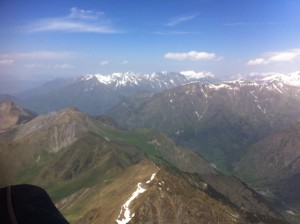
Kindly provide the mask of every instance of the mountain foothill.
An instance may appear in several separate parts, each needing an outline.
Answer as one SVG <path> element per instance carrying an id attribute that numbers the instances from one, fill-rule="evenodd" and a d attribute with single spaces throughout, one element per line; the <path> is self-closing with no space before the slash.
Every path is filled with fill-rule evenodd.
<path id="1" fill-rule="evenodd" d="M 38 88 L 27 90 L 13 96 L 5 95 L 0 96 L 0 187 L 26 183 L 43 187 L 48 193 L 56 206 L 70 223 L 299 223 L 300 219 L 300 149 L 300 87 L 295 80 L 296 76 L 300 81 L 300 74 L 255 74 L 232 80 L 222 80 L 215 77 L 210 73 L 197 73 L 191 71 L 182 73 L 174 72 L 159 72 L 150 74 L 124 73 L 114 73 L 110 75 L 88 75 L 72 80 L 60 79 L 49 82 Z"/>

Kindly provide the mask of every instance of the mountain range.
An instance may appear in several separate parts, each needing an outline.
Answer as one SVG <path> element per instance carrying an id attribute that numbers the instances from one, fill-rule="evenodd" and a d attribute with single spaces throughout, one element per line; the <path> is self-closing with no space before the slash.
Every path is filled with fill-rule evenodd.
<path id="1" fill-rule="evenodd" d="M 300 121 L 300 88 L 288 85 L 275 81 L 264 83 L 260 83 L 252 81 L 238 80 L 237 81 L 218 83 L 219 84 L 197 83 L 192 83 L 179 86 L 158 94 L 143 94 L 137 95 L 124 101 L 109 111 L 108 114 L 114 118 L 121 126 L 128 128 L 147 128 L 166 133 L 177 142 L 183 145 L 193 148 L 214 164 L 220 169 L 224 171 L 231 169 L 231 164 L 238 159 L 244 149 L 271 133 L 284 129 L 295 122 Z"/>
<path id="2" fill-rule="evenodd" d="M 108 113 L 122 126 L 130 129 L 141 128 L 147 128 L 168 134 L 175 141 L 179 144 L 193 149 L 207 159 L 211 165 L 224 172 L 235 174 L 267 197 L 282 210 L 283 214 L 288 216 L 289 221 L 297 223 L 299 219 L 298 211 L 299 207 L 299 195 L 297 190 L 299 185 L 298 147 L 299 143 L 297 124 L 300 120 L 300 89 L 297 81 L 300 77 L 299 73 L 290 76 L 270 75 L 264 75 L 254 81 L 247 81 L 243 79 L 212 84 L 206 83 L 192 83 L 176 87 L 157 94 L 139 94 L 122 102 Z"/>
<path id="3" fill-rule="evenodd" d="M 237 178 L 220 173 L 204 159 L 191 150 L 177 145 L 165 135 L 156 133 L 146 129 L 139 129 L 131 131 L 120 129 L 114 125 L 106 118 L 97 118 L 86 115 L 76 109 L 70 108 L 38 116 L 11 129 L 1 141 L 0 160 L 2 174 L 6 178 L 1 178 L 1 186 L 10 184 L 29 183 L 41 186 L 47 190 L 57 206 L 71 223 L 134 223 L 186 223 L 285 223 L 283 217 L 261 196 Z"/>
<path id="4" fill-rule="evenodd" d="M 0 96 L 0 101 L 8 100 L 12 100 L 21 106 L 41 114 L 73 106 L 78 108 L 82 111 L 91 115 L 100 115 L 107 111 L 117 104 L 121 102 L 125 99 L 140 93 L 158 93 L 182 85 L 194 82 L 212 83 L 223 82 L 209 72 L 196 72 L 192 71 L 172 72 L 163 71 L 165 72 L 157 72 L 146 74 L 130 72 L 118 73 L 113 73 L 109 75 L 95 74 L 86 75 L 76 78 L 58 78 L 48 82 L 41 86 L 18 93 L 13 96 L 3 95 Z M 295 72 L 290 74 L 270 73 L 252 73 L 248 75 L 234 77 L 234 79 L 239 78 L 259 82 L 272 82 L 276 81 L 289 85 L 299 85 L 299 72 Z"/>
<path id="5" fill-rule="evenodd" d="M 206 72 L 197 73 L 192 71 L 185 71 L 181 73 L 177 72 L 157 72 L 149 74 L 144 74 L 131 72 L 119 73 L 115 73 L 108 75 L 95 74 L 91 75 L 86 75 L 78 78 L 66 79 L 56 79 L 46 83 L 42 86 L 13 95 L 19 99 L 17 101 L 19 105 L 41 114 L 73 106 L 78 108 L 82 111 L 91 115 L 100 115 L 126 98 L 142 92 L 156 93 L 184 84 L 196 81 L 211 82 L 219 81 L 213 74 Z"/>
<path id="6" fill-rule="evenodd" d="M 281 223 L 286 221 L 297 224 L 300 220 L 299 175 L 300 168 L 298 158 L 300 111 L 300 73 L 283 74 L 275 73 L 253 73 L 246 76 L 239 76 L 229 81 L 216 79 L 211 73 L 196 73 L 191 71 L 177 73 L 163 72 L 149 74 L 125 73 L 114 73 L 108 76 L 100 75 L 88 75 L 73 79 L 57 79 L 47 83 L 40 87 L 26 91 L 14 96 L 4 95 L 0 96 L 1 105 L 0 116 L 0 164 L 1 186 L 19 183 L 31 183 L 44 187 L 50 194 L 57 206 L 72 223 L 125 223 L 129 220 L 133 223 L 145 223 L 153 221 L 157 223 L 181 223 L 185 220 L 190 223 Z M 17 105 L 7 100 L 14 100 Z M 40 116 L 30 111 L 37 111 Z M 31 110 L 23 109 L 19 105 Z"/>

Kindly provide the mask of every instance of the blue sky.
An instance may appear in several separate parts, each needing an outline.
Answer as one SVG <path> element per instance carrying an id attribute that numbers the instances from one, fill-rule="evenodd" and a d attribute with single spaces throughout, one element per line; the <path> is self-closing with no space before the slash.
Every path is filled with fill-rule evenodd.
<path id="1" fill-rule="evenodd" d="M 15 0 L 1 0 L 0 6 L 0 81 L 5 77 L 24 79 L 49 79 L 61 76 L 72 76 L 93 73 L 107 74 L 113 72 L 122 72 L 129 71 L 146 73 L 165 70 L 172 71 L 194 70 L 198 72 L 203 71 L 209 71 L 219 76 L 242 74 L 253 72 L 281 72 L 286 73 L 300 70 L 300 0 L 294 0 L 154 0 L 150 1 L 126 0 L 83 0 L 61 1 L 29 0 L 25 1 Z"/>

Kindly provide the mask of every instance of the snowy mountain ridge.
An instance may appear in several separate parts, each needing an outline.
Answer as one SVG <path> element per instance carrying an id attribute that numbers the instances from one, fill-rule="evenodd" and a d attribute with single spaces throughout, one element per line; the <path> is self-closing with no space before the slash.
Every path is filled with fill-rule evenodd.
<path id="1" fill-rule="evenodd" d="M 199 79 L 204 78 L 210 77 L 214 78 L 215 77 L 213 73 L 209 72 L 197 72 L 190 70 L 188 71 L 181 71 L 180 74 L 184 75 L 186 79 L 187 78 L 189 80 Z"/>
<path id="2" fill-rule="evenodd" d="M 259 86 L 259 89 L 267 88 L 284 95 L 289 94 L 298 95 L 300 91 L 299 78 L 300 74 L 297 72 L 287 75 L 275 74 L 248 74 L 248 78 L 245 76 L 232 77 L 231 80 L 223 78 L 223 80 L 219 79 L 209 72 L 196 72 L 192 71 L 172 72 L 163 71 L 145 74 L 131 72 L 117 73 L 113 73 L 109 75 L 97 74 L 91 74 L 83 76 L 74 80 L 65 82 L 61 84 L 57 83 L 42 86 L 39 91 L 35 91 L 29 94 L 22 94 L 22 104 L 23 106 L 39 113 L 44 113 L 55 110 L 61 109 L 67 107 L 74 106 L 89 114 L 94 115 L 102 114 L 125 99 L 141 93 L 148 94 L 160 93 L 173 88 L 183 86 L 194 83 L 203 83 L 203 92 L 207 95 L 207 90 L 214 90 L 214 92 L 232 90 L 236 93 L 241 89 L 245 87 L 250 88 L 250 87 Z M 194 92 L 191 84 L 189 92 Z"/>
<path id="3" fill-rule="evenodd" d="M 156 72 L 147 74 L 131 72 L 123 72 L 113 73 L 108 75 L 98 74 L 89 74 L 82 77 L 81 80 L 84 81 L 96 78 L 100 84 L 116 86 L 114 87 L 116 88 L 120 87 L 146 85 L 145 84 L 153 86 L 159 86 L 160 89 L 171 88 L 183 84 L 187 84 L 191 82 L 195 82 L 199 81 L 211 83 L 215 83 L 217 79 L 213 73 L 204 71 L 198 72 L 191 70 L 176 72 L 161 71 L 163 72 Z M 226 85 L 229 83 L 238 83 L 242 84 L 245 80 L 252 81 L 260 83 L 268 83 L 268 84 L 276 82 L 292 86 L 300 86 L 300 71 L 294 71 L 296 72 L 289 73 L 283 74 L 285 73 L 268 72 L 264 73 L 250 73 L 246 75 L 235 77 L 235 79 L 230 81 L 226 80 L 222 82 Z"/>
<path id="4" fill-rule="evenodd" d="M 251 86 L 251 85 L 264 87 L 270 90 L 276 91 L 282 94 L 288 92 L 291 86 L 292 87 L 299 90 L 300 84 L 300 70 L 292 73 L 285 73 L 287 74 L 281 73 L 270 72 L 264 73 L 250 73 L 246 75 L 239 75 L 231 77 L 229 80 L 223 80 L 223 82 L 211 84 L 209 84 L 209 88 L 214 89 L 226 88 L 229 89 L 236 89 L 243 86 Z"/>
<path id="5" fill-rule="evenodd" d="M 292 86 L 296 86 L 300 87 L 300 71 L 295 71 L 297 72 L 287 73 L 286 74 L 280 73 L 271 72 L 269 73 L 251 73 L 245 78 L 247 79 L 260 82 L 270 83 L 275 82 L 279 82 L 288 85 Z"/>
<path id="6" fill-rule="evenodd" d="M 113 73 L 109 75 L 96 74 L 92 74 L 86 75 L 80 80 L 89 80 L 93 78 L 93 77 L 97 78 L 98 81 L 103 84 L 111 84 L 116 83 L 119 85 L 126 85 L 127 83 L 131 83 L 138 84 L 139 80 L 140 82 L 141 75 L 138 73 L 128 72 L 124 72 L 126 73 Z"/>
<path id="7" fill-rule="evenodd" d="M 116 87 L 135 86 L 146 84 L 153 86 L 159 86 L 159 88 L 170 88 L 179 85 L 188 83 L 192 81 L 205 81 L 212 80 L 216 77 L 210 72 L 197 72 L 193 71 L 173 72 L 161 71 L 163 72 L 156 72 L 148 74 L 137 73 L 131 72 L 117 73 L 113 73 L 109 75 L 97 74 L 88 74 L 81 78 L 82 81 L 86 81 L 91 79 L 96 78 L 100 84 L 108 85 L 112 85 Z"/>

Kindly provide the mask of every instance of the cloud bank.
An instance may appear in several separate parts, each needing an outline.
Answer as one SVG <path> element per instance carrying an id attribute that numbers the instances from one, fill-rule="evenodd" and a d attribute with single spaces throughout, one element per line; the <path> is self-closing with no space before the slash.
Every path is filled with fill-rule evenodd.
<path id="1" fill-rule="evenodd" d="M 189 51 L 191 52 L 173 53 L 166 53 L 164 56 L 164 58 L 168 59 L 172 59 L 181 61 L 185 60 L 198 61 L 216 61 L 221 60 L 221 57 L 218 56 L 214 53 L 201 52 L 193 51 Z"/>
<path id="2" fill-rule="evenodd" d="M 5 59 L 0 59 L 0 64 L 3 65 L 11 65 L 15 62 L 14 61 L 13 59 L 7 59 L 3 58 Z"/>
<path id="3" fill-rule="evenodd" d="M 263 65 L 279 63 L 294 62 L 296 61 L 294 60 L 300 59 L 300 48 L 296 49 L 293 49 L 285 51 L 277 52 L 271 52 L 265 53 L 263 57 L 250 60 L 247 63 L 247 65 Z"/>
<path id="4" fill-rule="evenodd" d="M 51 69 L 64 70 L 76 68 L 74 66 L 68 63 L 64 63 L 72 59 L 76 58 L 79 54 L 75 52 L 63 51 L 31 51 L 29 52 L 13 52 L 0 55 L 0 65 L 2 66 L 15 65 L 15 67 L 30 69 Z"/>

